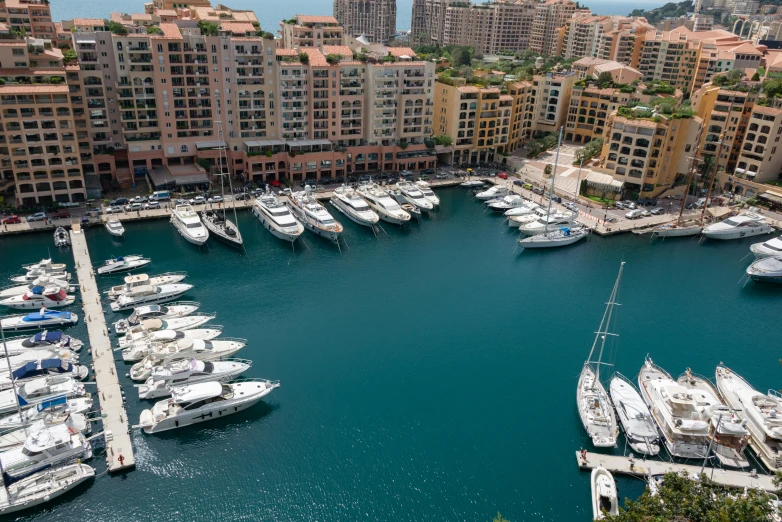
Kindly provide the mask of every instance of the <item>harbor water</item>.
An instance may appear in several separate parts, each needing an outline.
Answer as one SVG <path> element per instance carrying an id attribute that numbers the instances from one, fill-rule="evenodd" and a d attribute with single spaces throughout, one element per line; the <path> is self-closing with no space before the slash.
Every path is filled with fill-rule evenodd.
<path id="1" fill-rule="evenodd" d="M 254 361 L 246 376 L 279 379 L 282 384 L 266 401 L 241 414 L 153 436 L 132 433 L 137 470 L 118 476 L 105 475 L 54 502 L 20 516 L 18 520 L 144 521 L 177 520 L 398 520 L 490 520 L 500 510 L 509 520 L 587 520 L 591 517 L 589 475 L 578 471 L 573 451 L 589 445 L 575 406 L 576 383 L 622 259 L 626 264 L 619 299 L 617 370 L 634 379 L 646 354 L 676 377 L 688 367 L 710 377 L 721 360 L 761 390 L 782 387 L 774 329 L 782 310 L 780 288 L 741 282 L 752 238 L 744 241 L 650 240 L 648 236 L 592 237 L 569 248 L 519 252 L 502 218 L 490 214 L 462 188 L 441 189 L 442 209 L 405 231 L 386 224 L 378 237 L 334 212 L 345 226 L 343 250 L 306 232 L 295 249 L 271 236 L 248 211 L 238 216 L 247 251 L 242 254 L 213 240 L 201 251 L 183 240 L 166 220 L 126 223 L 126 238 L 119 242 L 100 227 L 85 231 L 94 264 L 113 255 L 140 254 L 153 258 L 147 274 L 184 270 L 195 287 L 183 298 L 202 302 L 201 312 L 215 311 L 226 336 L 248 338 L 248 346 L 236 355 Z M 53 252 L 51 233 L 0 238 L 0 279 L 4 279 L 51 252 L 55 260 L 74 266 L 70 251 Z M 151 402 L 139 402 L 122 360 L 118 362 L 132 424 Z M 619 478 L 620 496 L 634 498 L 643 490 L 640 480 Z M 98 279 L 101 290 L 122 280 L 119 275 Z M 83 322 L 68 332 L 87 341 Z M 106 468 L 101 457 L 91 460 L 99 474 Z M 107 313 L 109 323 L 127 315 Z"/>

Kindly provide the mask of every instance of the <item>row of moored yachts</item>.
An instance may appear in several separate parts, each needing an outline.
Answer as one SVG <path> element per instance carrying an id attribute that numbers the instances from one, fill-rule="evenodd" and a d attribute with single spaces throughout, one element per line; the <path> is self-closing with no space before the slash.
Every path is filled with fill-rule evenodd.
<path id="1" fill-rule="evenodd" d="M 404 225 L 414 219 L 420 219 L 421 215 L 435 209 L 441 201 L 425 181 L 415 182 L 401 181 L 393 189 L 370 182 L 362 184 L 355 188 L 345 185 L 335 189 L 330 202 L 338 211 L 357 224 L 370 227 L 376 226 L 380 220 L 397 225 Z M 293 242 L 306 230 L 336 243 L 344 228 L 306 187 L 304 191 L 294 192 L 284 197 L 269 193 L 260 195 L 253 203 L 251 210 L 269 232 L 284 241 Z M 231 244 L 240 246 L 242 242 L 238 227 L 224 216 L 208 211 L 199 216 L 188 203 L 175 206 L 171 219 L 172 224 L 187 241 L 197 245 L 204 245 L 211 233 Z M 215 219 L 222 224 L 223 229 L 215 228 Z M 231 235 L 220 231 L 228 229 L 232 230 Z"/>

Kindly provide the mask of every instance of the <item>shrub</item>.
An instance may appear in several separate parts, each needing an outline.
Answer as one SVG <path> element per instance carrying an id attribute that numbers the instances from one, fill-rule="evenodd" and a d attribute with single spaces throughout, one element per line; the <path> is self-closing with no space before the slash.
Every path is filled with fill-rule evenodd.
<path id="1" fill-rule="evenodd" d="M 108 23 L 104 22 L 108 27 L 110 32 L 117 35 L 124 35 L 128 34 L 127 29 L 121 24 L 117 22 L 112 21 L 108 21 Z"/>
<path id="2" fill-rule="evenodd" d="M 203 36 L 218 36 L 219 28 L 218 24 L 214 22 L 204 21 L 203 20 L 198 22 L 198 26 Z"/>
<path id="3" fill-rule="evenodd" d="M 307 53 L 306 53 L 303 52 L 298 55 L 299 61 L 303 64 L 308 64 L 309 62 L 309 57 Z"/>
<path id="4" fill-rule="evenodd" d="M 148 34 L 163 34 L 163 31 L 157 26 L 150 26 L 146 28 L 147 35 Z"/>

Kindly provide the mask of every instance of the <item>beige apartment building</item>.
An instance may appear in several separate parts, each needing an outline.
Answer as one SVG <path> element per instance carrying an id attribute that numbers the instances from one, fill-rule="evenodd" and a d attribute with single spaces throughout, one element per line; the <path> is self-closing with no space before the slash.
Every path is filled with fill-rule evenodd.
<path id="1" fill-rule="evenodd" d="M 577 79 L 576 73 L 570 72 L 558 73 L 550 72 L 543 75 L 535 75 L 533 79 L 532 115 L 532 132 L 555 133 L 565 124 L 569 108 L 572 89 Z"/>
<path id="2" fill-rule="evenodd" d="M 48 0 L 5 0 L 0 2 L 0 23 L 4 24 L 12 31 L 17 32 L 23 30 L 29 36 L 56 41 L 56 30 L 52 18 Z"/>
<path id="3" fill-rule="evenodd" d="M 534 97 L 535 87 L 532 81 L 521 81 L 508 84 L 506 86 L 508 93 L 513 99 L 513 105 L 509 144 L 505 152 L 511 152 L 519 148 L 532 136 L 533 126 Z"/>
<path id="4" fill-rule="evenodd" d="M 533 22 L 530 37 L 530 49 L 542 54 L 556 55 L 560 47 L 563 30 L 576 11 L 576 3 L 569 0 L 547 0 L 536 5 L 535 18 Z"/>
<path id="5" fill-rule="evenodd" d="M 778 180 L 782 174 L 782 150 L 780 140 L 782 133 L 782 109 L 755 105 L 749 119 L 749 123 L 734 172 L 735 176 L 760 183 L 764 183 Z"/>
<path id="6" fill-rule="evenodd" d="M 443 45 L 444 39 L 446 12 L 450 0 L 413 0 L 411 25 L 410 40 L 411 44 L 415 47 L 423 45 Z"/>
<path id="7" fill-rule="evenodd" d="M 343 28 L 333 16 L 296 15 L 291 19 L 280 22 L 281 29 L 280 33 L 282 37 L 282 48 L 297 49 L 301 47 L 307 47 L 340 46 L 345 44 L 345 38 Z"/>
<path id="8" fill-rule="evenodd" d="M 609 88 L 602 89 L 595 87 L 577 85 L 572 88 L 564 134 L 564 140 L 580 143 L 587 143 L 595 139 L 603 137 L 609 115 L 622 106 L 626 106 L 632 100 L 632 93 L 623 93 L 619 89 Z"/>
<path id="9" fill-rule="evenodd" d="M 560 55 L 566 58 L 579 57 L 606 57 L 611 55 L 614 42 L 614 31 L 626 25 L 630 25 L 633 19 L 619 16 L 601 16 L 579 11 L 575 13 L 564 27 L 563 41 Z"/>
<path id="10" fill-rule="evenodd" d="M 333 0 L 333 15 L 344 29 L 347 36 L 356 37 L 363 35 L 370 41 L 374 43 L 387 43 L 394 39 L 396 34 L 396 0 Z"/>
<path id="11" fill-rule="evenodd" d="M 536 3 L 531 0 L 519 0 L 511 2 L 497 2 L 485 4 L 452 4 L 445 9 L 445 20 L 441 45 L 461 45 L 473 47 L 476 52 L 484 54 L 495 54 L 505 51 L 522 51 L 528 49 L 530 44 L 529 38 L 536 10 Z"/>

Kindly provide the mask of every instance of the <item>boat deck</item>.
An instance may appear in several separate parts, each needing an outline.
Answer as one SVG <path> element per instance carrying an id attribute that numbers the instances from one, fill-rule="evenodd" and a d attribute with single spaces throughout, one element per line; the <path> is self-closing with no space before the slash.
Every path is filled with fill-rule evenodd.
<path id="1" fill-rule="evenodd" d="M 645 478 L 650 474 L 654 475 L 685 471 L 688 475 L 700 474 L 701 466 L 675 463 L 656 460 L 646 460 L 622 456 L 601 454 L 589 452 L 586 453 L 586 459 L 582 458 L 581 452 L 576 451 L 577 466 L 582 470 L 590 470 L 601 466 L 613 473 L 635 476 Z M 762 474 L 717 468 L 706 467 L 704 473 L 716 483 L 728 487 L 743 488 L 748 487 L 773 492 L 777 489 L 773 483 L 773 476 Z"/>
<path id="2" fill-rule="evenodd" d="M 84 232 L 78 224 L 74 224 L 70 233 L 77 277 L 81 288 L 81 295 L 83 306 L 83 318 L 87 326 L 93 360 L 95 378 L 105 437 L 107 466 L 109 471 L 114 472 L 135 467 L 135 461 L 130 436 L 127 414 L 124 407 L 121 389 L 119 382 L 105 318 L 96 281 L 94 275 Z"/>

